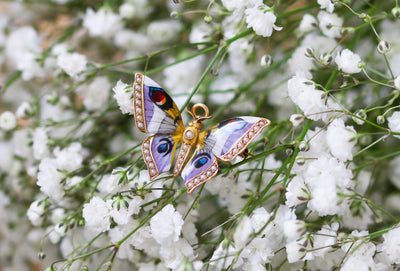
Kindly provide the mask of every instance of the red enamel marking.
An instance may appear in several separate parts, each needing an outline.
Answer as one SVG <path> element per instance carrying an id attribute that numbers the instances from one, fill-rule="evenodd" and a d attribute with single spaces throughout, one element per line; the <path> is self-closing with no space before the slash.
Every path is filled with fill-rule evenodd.
<path id="1" fill-rule="evenodd" d="M 164 93 L 160 91 L 154 91 L 153 94 L 152 98 L 154 102 L 158 103 L 160 102 L 165 103 L 166 98 L 165 97 Z"/>

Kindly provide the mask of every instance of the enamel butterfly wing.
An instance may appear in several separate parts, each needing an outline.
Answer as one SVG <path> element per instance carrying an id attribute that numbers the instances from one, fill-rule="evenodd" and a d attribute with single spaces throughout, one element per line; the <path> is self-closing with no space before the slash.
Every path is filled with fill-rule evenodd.
<path id="1" fill-rule="evenodd" d="M 191 193 L 196 187 L 209 180 L 218 173 L 218 160 L 230 161 L 246 151 L 247 147 L 264 128 L 270 124 L 270 120 L 263 118 L 249 116 L 233 118 L 222 122 L 202 132 L 203 121 L 210 118 L 208 108 L 203 104 L 195 104 L 189 112 L 193 118 L 186 128 L 183 124 L 180 112 L 173 100 L 155 81 L 138 72 L 135 76 L 134 91 L 134 107 L 136 127 L 142 132 L 152 134 L 142 144 L 143 157 L 149 171 L 151 181 L 162 173 L 170 170 L 174 157 L 176 156 L 173 172 L 175 178 L 181 174 L 188 192 Z M 196 110 L 200 108 L 204 111 L 204 115 L 196 115 Z M 179 149 L 176 147 L 181 143 Z"/>

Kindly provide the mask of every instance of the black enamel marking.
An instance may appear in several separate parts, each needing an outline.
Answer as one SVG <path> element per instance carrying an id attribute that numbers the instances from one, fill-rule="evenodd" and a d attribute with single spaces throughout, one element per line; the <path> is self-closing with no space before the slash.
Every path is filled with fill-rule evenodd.
<path id="1" fill-rule="evenodd" d="M 167 139 L 164 138 L 160 140 L 158 145 L 157 148 L 157 152 L 163 156 L 167 156 L 172 150 L 172 143 Z"/>
<path id="2" fill-rule="evenodd" d="M 150 85 L 149 90 L 149 96 L 151 100 L 152 101 L 160 108 L 165 111 L 173 108 L 173 101 L 171 97 L 161 88 L 155 87 L 151 87 Z"/>
<path id="3" fill-rule="evenodd" d="M 211 158 L 211 157 L 209 153 L 199 153 L 192 159 L 194 159 L 194 163 L 193 163 L 195 168 L 200 168 L 206 164 Z"/>

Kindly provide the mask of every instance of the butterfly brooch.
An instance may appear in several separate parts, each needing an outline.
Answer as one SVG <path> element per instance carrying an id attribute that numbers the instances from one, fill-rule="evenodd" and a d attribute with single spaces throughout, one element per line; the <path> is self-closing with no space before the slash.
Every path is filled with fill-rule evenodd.
<path id="1" fill-rule="evenodd" d="M 226 120 L 202 132 L 204 120 L 212 118 L 206 105 L 202 104 L 195 104 L 189 112 L 193 118 L 186 128 L 183 124 L 181 113 L 172 99 L 158 84 L 148 77 L 140 73 L 136 73 L 134 85 L 134 114 L 136 126 L 141 132 L 153 134 L 142 143 L 142 152 L 151 181 L 162 173 L 170 170 L 178 144 L 181 143 L 174 166 L 173 173 L 174 177 L 181 175 L 184 181 L 188 193 L 192 192 L 196 187 L 209 180 L 218 173 L 218 160 L 230 161 L 247 151 L 247 147 L 265 127 L 270 124 L 270 120 L 257 117 L 239 117 Z M 204 115 L 197 114 L 198 109 L 202 109 Z M 192 149 L 194 150 L 189 160 Z"/>

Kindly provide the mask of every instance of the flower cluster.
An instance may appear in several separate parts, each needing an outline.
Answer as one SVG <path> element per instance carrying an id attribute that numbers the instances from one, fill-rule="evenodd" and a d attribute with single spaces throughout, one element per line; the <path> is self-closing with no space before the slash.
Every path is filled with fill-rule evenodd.
<path id="1" fill-rule="evenodd" d="M 31 1 L 9 1 L 0 5 L 0 270 L 195 270 L 397 270 L 400 265 L 400 160 L 400 9 L 395 2 L 303 1 L 221 0 L 213 1 L 152 1 L 140 0 L 94 1 L 50 0 L 42 3 Z M 268 118 L 272 122 L 248 147 L 249 155 L 238 156 L 232 163 L 219 163 L 219 174 L 187 195 L 182 179 L 167 172 L 151 181 L 142 156 L 141 144 L 146 137 L 135 129 L 133 75 L 137 72 L 143 73 L 158 82 L 173 98 L 179 109 L 199 102 L 207 105 L 213 118 L 204 122 L 206 128 L 226 119 L 246 115 Z M 185 125 L 190 116 L 182 112 Z"/>

